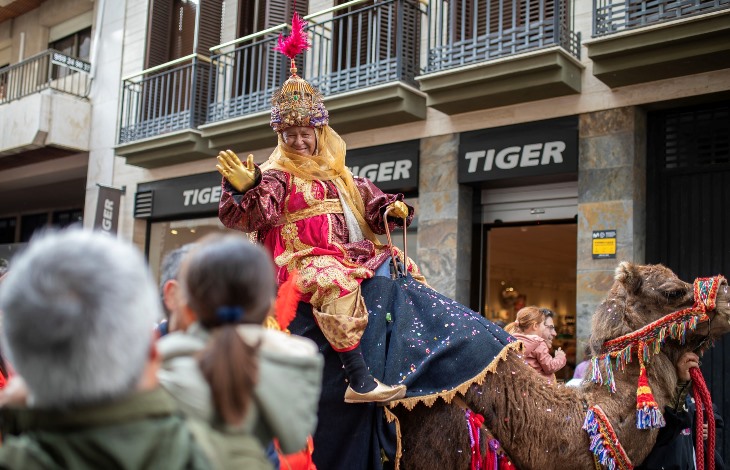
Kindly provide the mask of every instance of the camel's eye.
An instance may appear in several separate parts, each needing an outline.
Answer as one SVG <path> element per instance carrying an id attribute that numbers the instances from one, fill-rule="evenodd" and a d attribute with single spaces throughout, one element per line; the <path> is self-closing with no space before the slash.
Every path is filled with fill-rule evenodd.
<path id="1" fill-rule="evenodd" d="M 672 290 L 665 293 L 666 298 L 671 301 L 677 300 L 682 298 L 686 295 L 686 291 L 683 289 L 679 289 L 675 290 Z"/>

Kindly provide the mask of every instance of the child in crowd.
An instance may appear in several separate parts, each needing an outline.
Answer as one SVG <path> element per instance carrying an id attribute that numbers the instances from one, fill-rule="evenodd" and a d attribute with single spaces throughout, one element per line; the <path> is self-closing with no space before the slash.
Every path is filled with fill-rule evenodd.
<path id="1" fill-rule="evenodd" d="M 524 348 L 523 352 L 525 361 L 539 373 L 551 382 L 555 382 L 555 373 L 566 365 L 566 355 L 559 347 L 555 353 L 555 358 L 550 355 L 544 338 L 545 322 L 546 317 L 537 306 L 528 306 L 519 310 L 516 316 L 516 320 L 505 327 L 506 331 L 523 343 Z"/>
<path id="2" fill-rule="evenodd" d="M 237 468 L 260 468 L 263 451 L 276 437 L 284 454 L 302 450 L 307 444 L 307 437 L 315 430 L 323 361 L 314 343 L 307 339 L 264 328 L 261 323 L 272 310 L 276 292 L 276 282 L 272 263 L 265 250 L 239 235 L 205 237 L 182 261 L 180 276 L 183 314 L 196 320 L 185 330 L 173 332 L 160 339 L 157 345 L 164 363 L 158 375 L 162 386 L 168 390 L 187 417 L 213 423 L 225 431 L 228 438 L 247 443 L 254 463 Z M 254 447 L 249 440 L 252 435 L 257 442 Z"/>

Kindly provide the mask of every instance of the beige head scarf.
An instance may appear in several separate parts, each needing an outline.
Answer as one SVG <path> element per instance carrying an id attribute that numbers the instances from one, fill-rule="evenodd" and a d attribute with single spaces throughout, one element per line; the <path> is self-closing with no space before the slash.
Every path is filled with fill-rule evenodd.
<path id="1" fill-rule="evenodd" d="M 267 161 L 262 166 L 262 170 L 270 169 L 276 169 L 290 173 L 306 180 L 333 181 L 345 202 L 354 215 L 365 238 L 372 241 L 377 245 L 381 245 L 364 218 L 365 210 L 362 198 L 356 186 L 351 172 L 345 165 L 346 143 L 330 126 L 326 125 L 320 128 L 315 128 L 317 140 L 317 147 L 314 155 L 308 156 L 299 155 L 283 141 L 281 133 L 278 134 L 278 144 Z"/>

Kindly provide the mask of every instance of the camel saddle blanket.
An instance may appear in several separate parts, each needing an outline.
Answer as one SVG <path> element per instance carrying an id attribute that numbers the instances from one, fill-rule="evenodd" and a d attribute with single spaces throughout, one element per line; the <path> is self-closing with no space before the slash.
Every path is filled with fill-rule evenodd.
<path id="1" fill-rule="evenodd" d="M 404 383 L 407 388 L 406 398 L 395 402 L 410 409 L 420 402 L 431 406 L 439 397 L 449 401 L 458 393 L 464 393 L 473 383 L 481 383 L 485 376 L 496 368 L 497 362 L 507 354 L 508 350 L 519 345 L 510 335 L 477 313 L 407 276 L 395 279 L 377 275 L 362 282 L 362 293 L 369 312 L 368 326 L 361 340 L 362 351 L 371 374 L 388 385 Z M 318 415 L 319 421 L 314 437 L 314 461 L 318 468 L 341 468 L 346 461 L 348 469 L 382 469 L 381 452 L 391 460 L 395 457 L 396 435 L 393 423 L 386 423 L 383 408 L 372 404 L 344 404 L 344 395 L 347 385 L 342 364 L 316 325 L 309 304 L 300 303 L 296 318 L 289 326 L 290 332 L 315 340 L 325 358 L 323 386 Z"/>

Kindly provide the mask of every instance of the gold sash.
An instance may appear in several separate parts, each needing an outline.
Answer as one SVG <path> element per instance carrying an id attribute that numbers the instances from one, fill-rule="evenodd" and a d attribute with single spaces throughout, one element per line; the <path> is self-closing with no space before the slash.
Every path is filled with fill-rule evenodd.
<path id="1" fill-rule="evenodd" d="M 307 208 L 292 212 L 286 212 L 282 214 L 277 222 L 276 226 L 292 223 L 308 218 L 329 213 L 343 213 L 343 209 L 339 199 L 326 199 Z"/>

